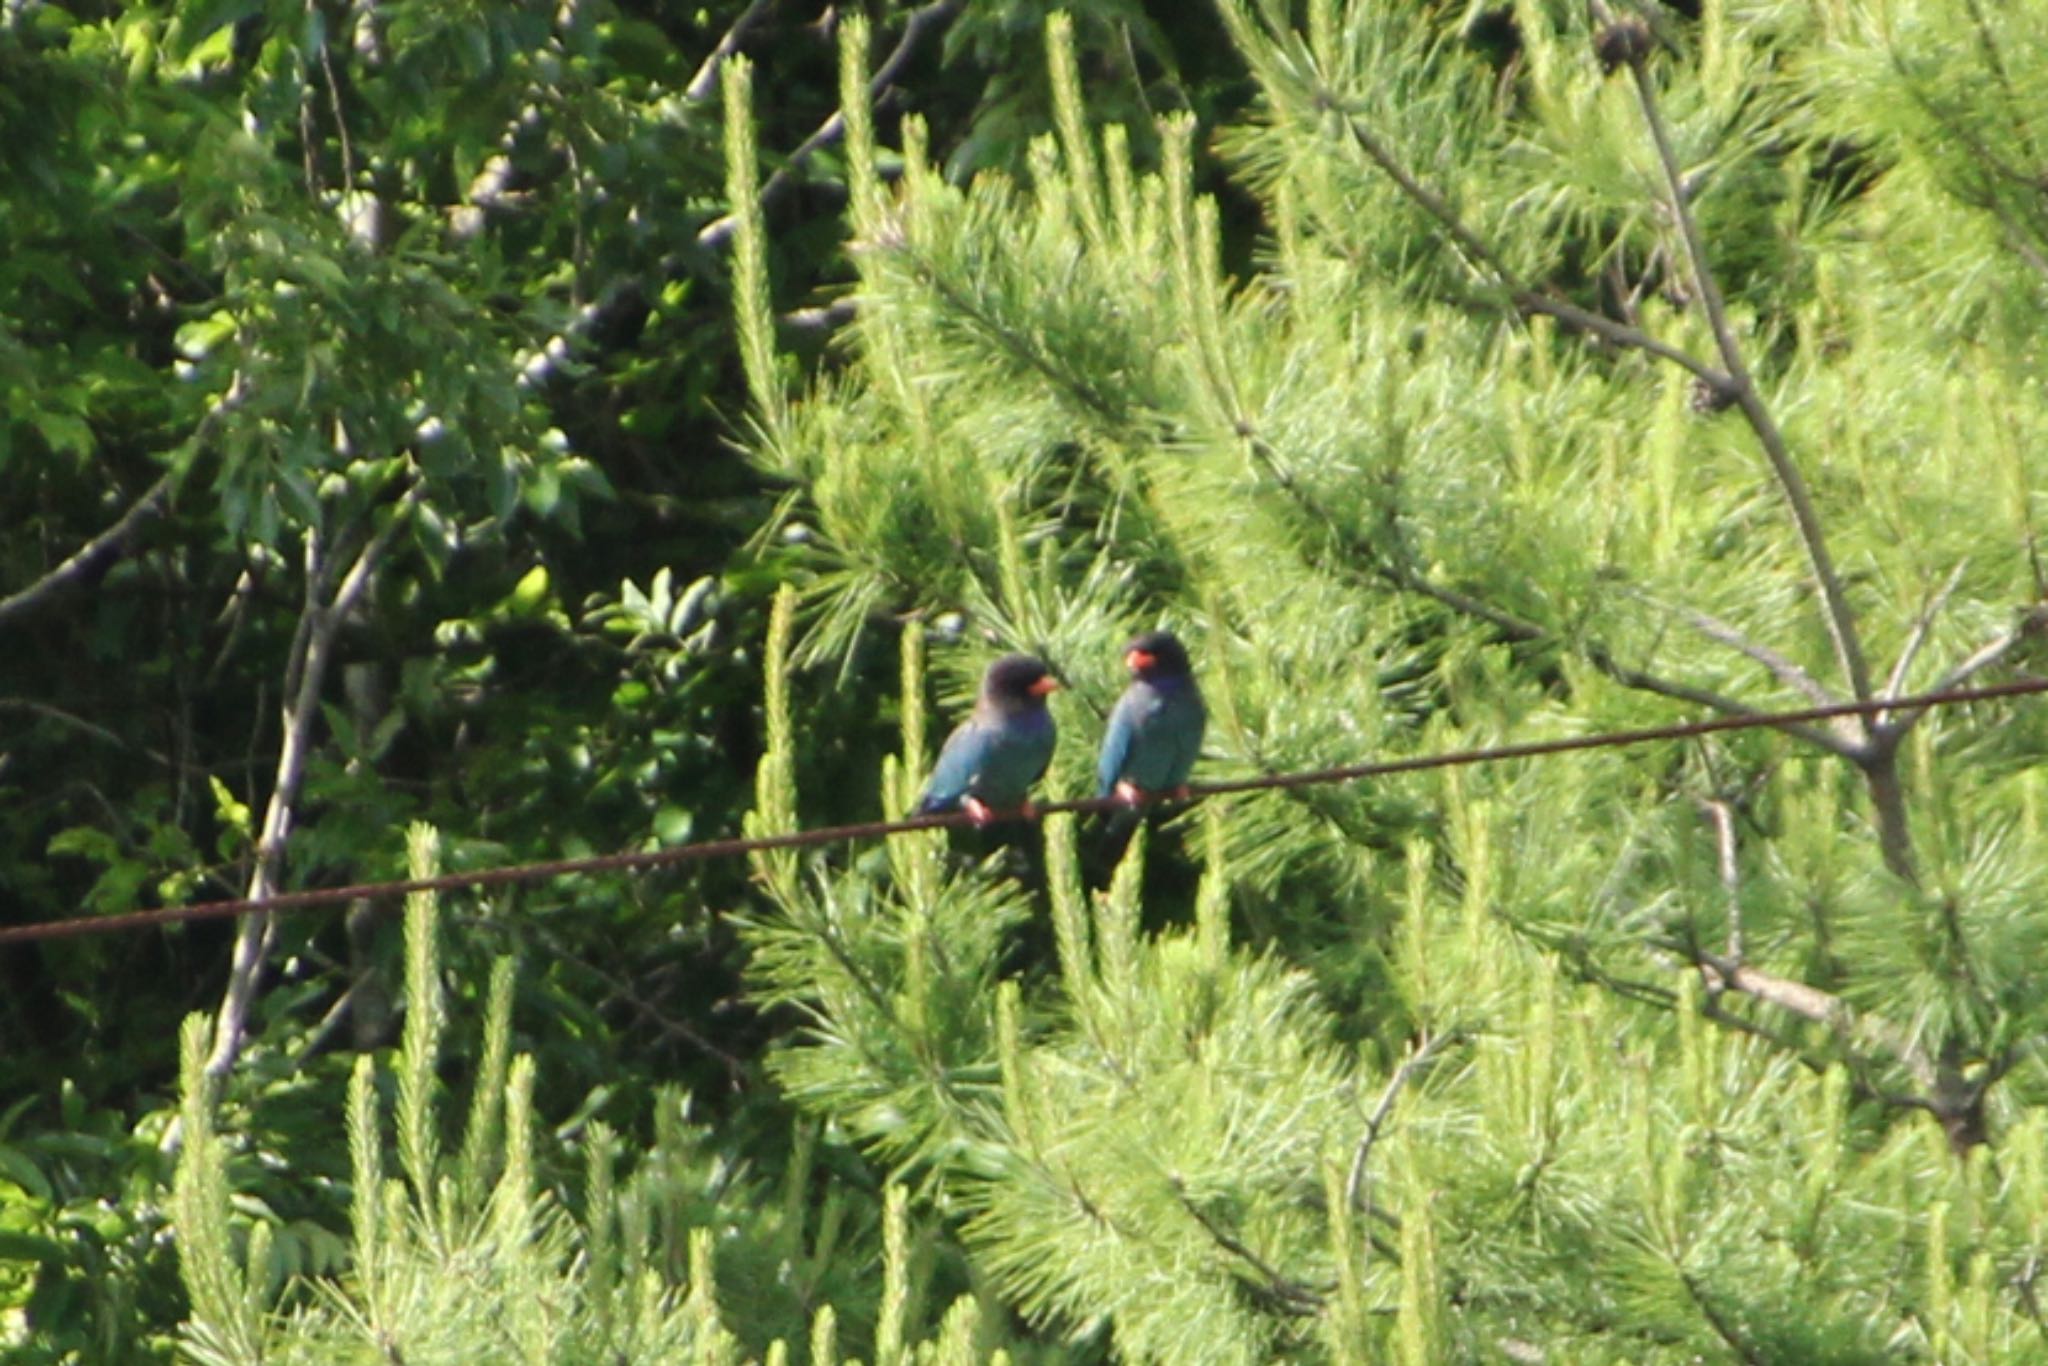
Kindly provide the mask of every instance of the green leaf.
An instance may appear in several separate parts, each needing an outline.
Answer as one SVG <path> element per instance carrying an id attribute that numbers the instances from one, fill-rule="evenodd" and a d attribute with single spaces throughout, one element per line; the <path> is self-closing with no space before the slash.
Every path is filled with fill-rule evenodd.
<path id="1" fill-rule="evenodd" d="M 0 1145 L 0 1177 L 11 1181 L 39 1201 L 48 1202 L 53 1198 L 52 1188 L 38 1166 L 25 1154 L 18 1149 L 7 1145 Z"/>
<path id="2" fill-rule="evenodd" d="M 75 826 L 60 832 L 49 840 L 45 850 L 52 855 L 73 855 L 100 863 L 110 863 L 121 858 L 120 846 L 113 836 L 95 827 Z"/>
<path id="3" fill-rule="evenodd" d="M 55 454 L 67 454 L 83 458 L 92 455 L 94 447 L 94 438 L 90 425 L 74 414 L 44 410 L 31 414 L 30 421 Z"/>
<path id="4" fill-rule="evenodd" d="M 201 45 L 227 27 L 260 12 L 263 6 L 262 0 L 194 0 L 183 7 L 170 27 L 165 44 L 166 53 L 175 61 L 183 62 L 192 58 Z"/>
<path id="5" fill-rule="evenodd" d="M 208 775 L 209 788 L 214 796 L 216 817 L 229 829 L 246 840 L 253 839 L 253 824 L 251 808 L 236 798 L 223 780 L 216 775 Z"/>
<path id="6" fill-rule="evenodd" d="M 664 804 L 656 813 L 653 824 L 658 839 L 665 845 L 679 845 L 688 841 L 694 829 L 694 813 L 674 805 Z"/>
<path id="7" fill-rule="evenodd" d="M 512 616 L 533 617 L 541 614 L 546 610 L 551 592 L 550 576 L 545 565 L 536 565 L 523 576 L 505 600 L 505 608 Z"/>
<path id="8" fill-rule="evenodd" d="M 35 1262 L 47 1264 L 61 1264 L 68 1260 L 70 1254 L 64 1244 L 46 1236 L 0 1228 L 0 1261 Z"/>
<path id="9" fill-rule="evenodd" d="M 190 360 L 202 360 L 224 342 L 235 336 L 239 325 L 235 315 L 225 310 L 219 310 L 205 317 L 182 325 L 175 334 L 175 341 L 178 351 Z"/>

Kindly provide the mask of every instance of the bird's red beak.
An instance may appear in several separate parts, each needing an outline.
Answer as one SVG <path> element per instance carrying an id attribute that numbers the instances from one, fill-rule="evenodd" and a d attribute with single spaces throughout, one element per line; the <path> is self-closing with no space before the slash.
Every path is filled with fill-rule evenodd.
<path id="1" fill-rule="evenodd" d="M 1142 672 L 1151 669 L 1157 660 L 1151 652 L 1138 649 L 1132 649 L 1126 653 L 1126 664 L 1132 672 Z"/>
<path id="2" fill-rule="evenodd" d="M 1047 675 L 1030 685 L 1029 690 L 1034 695 L 1043 697 L 1063 686 L 1059 680 L 1051 675 Z"/>

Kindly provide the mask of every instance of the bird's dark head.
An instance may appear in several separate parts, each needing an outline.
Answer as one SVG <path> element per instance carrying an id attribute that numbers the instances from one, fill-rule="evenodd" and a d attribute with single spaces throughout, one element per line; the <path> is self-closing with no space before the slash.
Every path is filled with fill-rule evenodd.
<path id="1" fill-rule="evenodd" d="M 1126 646 L 1124 655 L 1127 666 L 1136 677 L 1146 680 L 1184 678 L 1192 674 L 1192 666 L 1185 648 L 1173 634 L 1165 631 L 1152 631 L 1137 636 Z"/>
<path id="2" fill-rule="evenodd" d="M 1047 695 L 1061 686 L 1044 661 L 1032 655 L 1011 654 L 1000 657 L 989 666 L 982 681 L 981 692 L 984 699 L 1010 710 L 1043 705 Z"/>

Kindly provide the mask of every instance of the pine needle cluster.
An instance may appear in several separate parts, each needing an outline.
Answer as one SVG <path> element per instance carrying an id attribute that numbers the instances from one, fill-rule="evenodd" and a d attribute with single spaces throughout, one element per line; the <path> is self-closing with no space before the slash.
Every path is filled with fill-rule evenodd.
<path id="1" fill-rule="evenodd" d="M 1506 60 L 1436 10 L 1322 0 L 1300 7 L 1221 0 L 1227 27 L 1260 94 L 1252 116 L 1206 141 L 1187 117 L 1161 121 L 1156 164 L 1138 164 L 1125 129 L 1091 126 L 1065 20 L 1047 27 L 1057 130 L 1035 146 L 1027 178 L 949 183 L 906 118 L 897 180 L 884 186 L 872 120 L 848 120 L 856 322 L 827 378 L 757 392 L 758 459 L 799 486 L 789 511 L 814 529 L 815 577 L 780 611 L 776 669 L 840 658 L 886 614 L 904 629 L 904 751 L 882 783 L 900 811 L 925 760 L 925 652 L 957 700 L 993 651 L 1042 652 L 1072 684 L 1055 702 L 1065 735 L 1093 737 L 1117 687 L 1115 643 L 1161 621 L 1191 640 L 1213 711 L 1207 771 L 1238 775 L 1964 682 L 2025 664 L 2040 624 L 2031 491 L 2041 483 L 2041 201 L 2008 173 L 2032 165 L 2038 17 L 1956 3 L 1704 6 L 1696 22 L 1518 3 Z M 776 1064 L 797 1097 L 907 1181 L 986 1284 L 1045 1331 L 1135 1360 L 1999 1360 L 2038 1349 L 2041 1167 L 2039 719 L 2024 707 L 1919 715 L 1217 803 L 1133 844 L 1111 880 L 1084 871 L 1087 833 L 1048 821 L 1041 886 L 912 835 L 873 858 L 763 866 L 755 981 L 813 1023 Z M 1212 151 L 1250 199 L 1254 248 L 1196 179 Z M 1045 785 L 1057 796 L 1086 790 L 1087 740 L 1064 744 Z M 1014 968 L 1019 925 L 1050 924 L 1051 964 Z M 846 27 L 847 98 L 864 89 L 864 33 Z M 1185 887 L 1145 874 L 1162 856 L 1201 864 Z"/>

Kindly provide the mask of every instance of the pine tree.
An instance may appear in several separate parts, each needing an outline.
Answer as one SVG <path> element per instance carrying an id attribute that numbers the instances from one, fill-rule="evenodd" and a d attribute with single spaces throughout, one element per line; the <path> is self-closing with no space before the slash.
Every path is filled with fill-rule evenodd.
<path id="1" fill-rule="evenodd" d="M 219 1128 L 205 1071 L 209 1021 L 190 1015 L 181 1038 L 184 1130 L 171 1211 L 192 1312 L 181 1337 L 186 1358 L 206 1366 L 359 1362 L 786 1362 L 792 1341 L 806 1341 L 817 1366 L 838 1362 L 841 1322 L 873 1327 L 877 1361 L 1001 1359 L 1000 1337 L 985 1331 L 971 1295 L 934 1314 L 929 1337 L 914 1309 L 919 1243 L 902 1189 L 889 1191 L 878 1229 L 867 1226 L 850 1192 L 836 1189 L 813 1209 L 815 1131 L 801 1133 L 780 1192 L 729 1164 L 688 1118 L 688 1098 L 672 1091 L 661 1097 L 654 1138 L 621 1178 L 621 1136 L 596 1121 L 575 1141 L 583 1167 L 580 1192 L 561 1176 L 563 1153 L 542 1144 L 534 1110 L 535 1060 L 510 1051 L 515 964 L 502 959 L 493 973 L 461 1144 L 444 1152 L 438 1066 L 450 1033 L 441 990 L 436 898 L 419 893 L 406 904 L 406 1032 L 385 1083 L 372 1056 L 358 1057 L 347 1098 L 352 1257 L 343 1276 L 287 1275 L 274 1253 L 270 1222 L 239 1210 L 232 1196 L 238 1137 Z M 409 838 L 415 877 L 437 870 L 438 836 L 417 825 Z M 395 1135 L 386 1137 L 381 1094 L 395 1090 Z"/>
<path id="2" fill-rule="evenodd" d="M 1136 164 L 1126 129 L 1091 126 L 1065 22 L 1047 29 L 1059 134 L 1034 146 L 1028 181 L 947 182 L 907 117 L 890 186 L 865 102 L 865 28 L 843 31 L 857 321 L 833 372 L 797 390 L 773 358 L 764 284 L 741 235 L 740 312 L 762 464 L 796 484 L 817 573 L 775 620 L 757 830 L 800 821 L 788 697 L 806 665 L 841 659 L 887 610 L 904 629 L 903 753 L 879 779 L 887 811 L 903 811 L 928 754 L 926 656 L 950 711 L 997 649 L 1039 651 L 1067 678 L 1051 792 L 1082 793 L 1125 636 L 1162 621 L 1191 641 L 1212 702 L 1208 774 L 1243 775 L 1982 682 L 2022 666 L 2043 621 L 2031 514 L 2047 417 L 2037 365 L 2048 207 L 2025 183 L 2043 117 L 2041 15 L 1953 0 L 1703 6 L 1696 22 L 1524 3 L 1489 18 L 1504 48 L 1435 9 L 1313 0 L 1297 28 L 1286 5 L 1221 0 L 1259 103 L 1212 141 L 1256 222 L 1249 262 L 1223 207 L 1194 190 L 1206 145 L 1190 117 L 1164 120 L 1157 167 Z M 1085 880 L 1073 823 L 1047 821 L 1044 893 L 926 833 L 892 838 L 883 857 L 763 856 L 751 940 L 756 988 L 809 1021 L 775 1063 L 789 1094 L 906 1184 L 985 1289 L 1050 1334 L 1139 1361 L 2011 1360 L 2048 1350 L 2037 1294 L 2045 1147 L 2038 992 L 2042 721 L 2025 702 L 1923 711 L 1209 803 L 1134 842 L 1106 887 Z M 744 68 L 726 84 L 735 193 L 751 185 Z M 1050 921 L 1051 962 L 1014 968 L 1019 926 Z M 1200 863 L 1195 891 L 1156 874 L 1173 859 Z"/>

